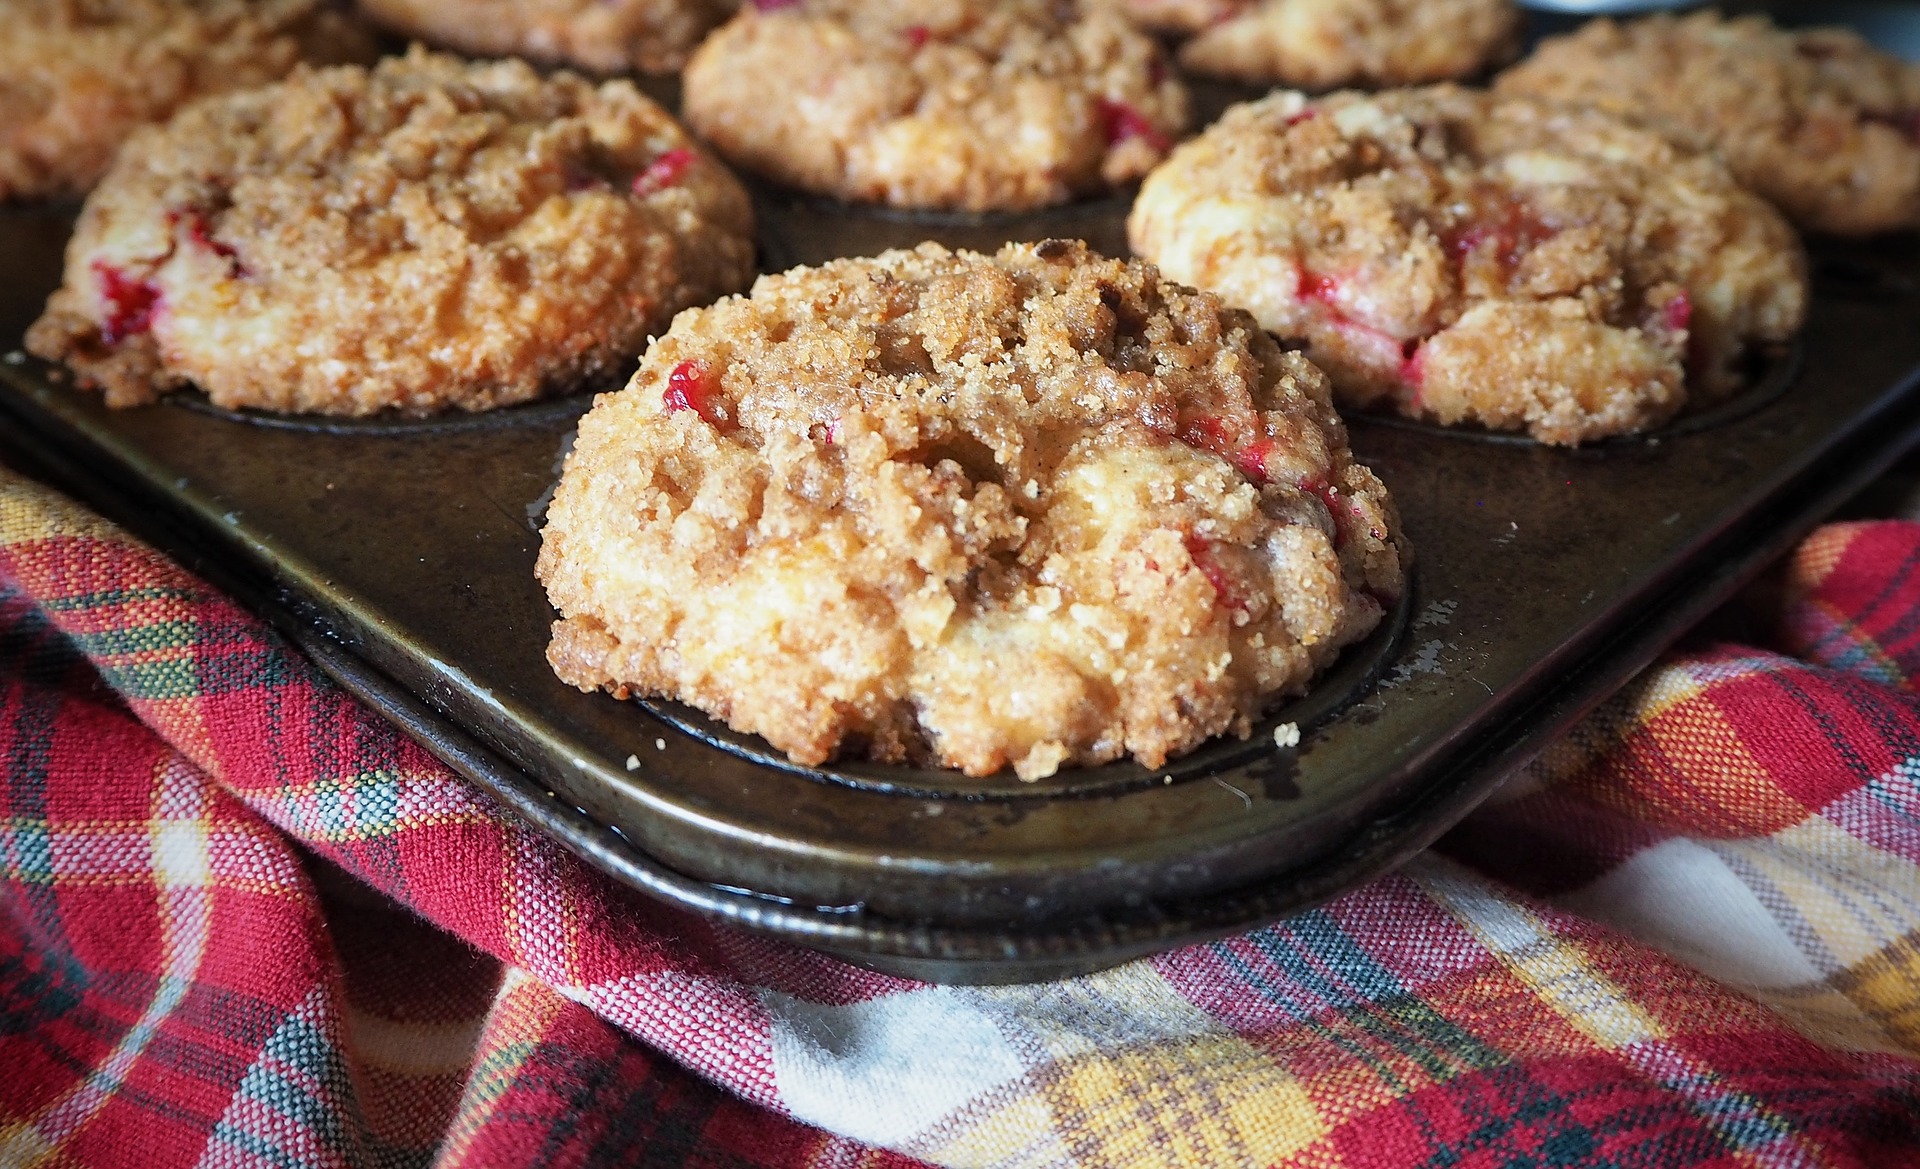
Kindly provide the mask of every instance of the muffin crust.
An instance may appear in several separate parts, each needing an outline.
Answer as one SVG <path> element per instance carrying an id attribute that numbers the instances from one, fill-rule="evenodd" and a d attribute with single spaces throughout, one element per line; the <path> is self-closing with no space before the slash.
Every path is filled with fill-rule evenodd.
<path id="1" fill-rule="evenodd" d="M 196 105 L 165 126 L 140 131 L 87 203 L 68 249 L 64 283 L 27 336 L 32 352 L 69 363 L 113 405 L 138 405 L 191 381 L 222 406 L 344 414 L 495 408 L 618 372 L 678 310 L 747 285 L 754 263 L 750 205 L 740 185 L 627 81 L 594 85 L 567 73 L 543 79 L 519 61 L 476 65 L 418 51 L 369 71 L 355 67 L 299 72 L 282 83 Z"/>
<path id="2" fill-rule="evenodd" d="M 918 208 L 1014 211 L 1058 203 L 1136 180 L 1160 160 L 1187 122 L 1187 94 L 1154 41 L 1111 12 L 1047 0 L 935 0 L 906 6 L 884 0 L 801 0 L 764 9 L 748 6 L 704 43 L 686 70 L 684 112 L 690 126 L 732 162 L 795 187 L 844 199 Z"/>
<path id="3" fill-rule="evenodd" d="M 98 181 L 120 145 L 137 126 L 163 121 L 195 98 L 278 80 L 302 61 L 321 64 L 372 60 L 375 47 L 366 32 L 323 0 L 9 0 L 4 36 L 0 36 L 0 200 L 82 195 Z"/>
<path id="4" fill-rule="evenodd" d="M 1385 488 L 1351 456 L 1322 374 L 1212 297 L 1169 283 L 1146 264 L 1100 259 L 1076 242 L 1053 240 L 983 256 L 930 245 L 761 278 L 751 294 L 681 315 L 623 391 L 601 396 L 583 422 L 549 513 L 537 571 L 559 613 L 548 658 L 562 679 L 583 689 L 674 698 L 705 710 L 810 765 L 844 754 L 935 763 L 983 776 L 1010 765 L 1024 779 L 1130 755 L 1151 767 L 1222 732 L 1244 735 L 1271 699 L 1298 692 L 1346 646 L 1368 634 L 1401 588 L 1405 547 Z"/>
<path id="5" fill-rule="evenodd" d="M 1710 11 L 1679 18 L 1664 14 L 1626 23 L 1594 21 L 1569 36 L 1554 38 L 1498 79 L 1498 90 L 1592 105 L 1657 130 L 1689 148 L 1717 152 L 1740 180 L 1778 204 L 1796 223 L 1811 230 L 1854 235 L 1920 227 L 1920 67 L 1876 50 L 1855 32 L 1837 28 L 1782 31 L 1760 16 L 1728 19 Z"/>
<path id="6" fill-rule="evenodd" d="M 1710 402 L 1743 385 L 1743 357 L 1754 347 L 1783 342 L 1800 327 L 1807 300 L 1805 256 L 1791 228 L 1771 206 L 1737 185 L 1722 165 L 1598 112 L 1443 86 L 1369 96 L 1348 92 L 1315 101 L 1288 91 L 1233 109 L 1205 134 L 1180 148 L 1143 186 L 1128 223 L 1132 247 L 1172 277 L 1213 290 L 1283 337 L 1304 339 L 1344 403 L 1439 421 L 1524 430 L 1544 442 L 1569 444 L 1658 425 L 1692 398 Z"/>
<path id="7" fill-rule="evenodd" d="M 398 32 L 442 47 L 477 56 L 517 56 L 542 63 L 567 65 L 598 74 L 615 74 L 634 70 L 656 74 L 678 71 L 701 39 L 739 6 L 737 0 L 359 0 L 368 17 Z"/>

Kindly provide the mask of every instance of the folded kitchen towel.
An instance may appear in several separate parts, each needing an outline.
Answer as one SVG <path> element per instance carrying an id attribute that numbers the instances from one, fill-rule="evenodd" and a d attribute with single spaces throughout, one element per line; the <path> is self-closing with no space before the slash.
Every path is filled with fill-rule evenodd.
<path id="1" fill-rule="evenodd" d="M 1603 707 L 1429 855 L 1291 921 L 1084 977 L 1014 988 L 937 987 L 889 978 L 671 911 L 617 886 L 519 822 L 345 694 L 255 619 L 163 557 L 55 493 L 0 470 L 0 1166 L 67 1166 L 1047 1166 L 1920 1166 L 1920 661 L 1920 525 L 1891 521 L 1822 528 L 1792 558 L 1766 650 L 1721 644 L 1668 658 Z"/>

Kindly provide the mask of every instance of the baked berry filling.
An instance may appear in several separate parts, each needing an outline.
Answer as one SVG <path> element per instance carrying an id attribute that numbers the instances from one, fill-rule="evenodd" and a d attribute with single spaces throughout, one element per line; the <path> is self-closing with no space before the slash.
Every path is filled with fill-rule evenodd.
<path id="1" fill-rule="evenodd" d="M 1687 293 L 1683 290 L 1664 304 L 1662 311 L 1663 320 L 1670 331 L 1679 332 L 1688 330 L 1693 313 L 1693 306 Z"/>
<path id="2" fill-rule="evenodd" d="M 1505 192 L 1481 194 L 1470 201 L 1470 212 L 1441 233 L 1441 242 L 1455 261 L 1464 265 L 1477 256 L 1488 255 L 1499 265 L 1503 282 L 1519 266 L 1529 252 L 1557 234 L 1557 230 L 1540 219 L 1523 200 Z"/>
<path id="3" fill-rule="evenodd" d="M 249 271 L 239 258 L 237 250 L 231 245 L 213 237 L 210 223 L 205 213 L 197 209 L 182 210 L 169 213 L 170 224 L 184 226 L 190 242 L 199 248 L 223 258 L 227 261 L 229 277 L 238 279 L 249 275 Z"/>
<path id="4" fill-rule="evenodd" d="M 691 410 L 715 428 L 725 428 L 731 424 L 720 391 L 719 379 L 705 363 L 690 359 L 679 363 L 670 372 L 661 398 L 669 414 Z"/>
<path id="5" fill-rule="evenodd" d="M 1239 588 L 1233 577 L 1219 561 L 1212 542 L 1190 533 L 1183 542 L 1196 569 L 1203 574 L 1215 591 L 1218 605 L 1227 609 L 1244 612 L 1250 611 L 1250 604 Z"/>
<path id="6" fill-rule="evenodd" d="M 1244 442 L 1224 419 L 1213 416 L 1199 416 L 1187 421 L 1178 438 L 1187 445 L 1223 457 L 1257 486 L 1264 486 L 1270 479 L 1266 461 L 1275 449 L 1272 440 L 1263 436 Z"/>
<path id="7" fill-rule="evenodd" d="M 101 337 L 104 343 L 112 345 L 148 331 L 161 304 L 162 295 L 159 287 L 150 280 L 136 278 L 102 260 L 94 260 L 91 267 L 99 281 L 102 298 L 106 301 L 109 311 L 101 326 Z"/>
<path id="8" fill-rule="evenodd" d="M 1109 146 L 1116 146 L 1133 139 L 1140 139 L 1157 151 L 1166 151 L 1170 144 L 1166 136 L 1135 108 L 1126 103 L 1107 98 L 1100 98 L 1098 110 L 1106 140 Z"/>
<path id="9" fill-rule="evenodd" d="M 1185 444 L 1223 457 L 1256 486 L 1264 486 L 1272 481 L 1271 460 L 1277 449 L 1275 441 L 1264 434 L 1244 441 L 1228 421 L 1216 416 L 1201 415 L 1188 420 L 1180 431 L 1179 438 Z M 1343 547 L 1347 540 L 1346 526 L 1338 519 L 1342 514 L 1361 515 L 1359 509 L 1349 500 L 1344 499 L 1329 482 L 1319 479 L 1306 479 L 1297 484 L 1298 489 L 1319 498 L 1326 507 L 1333 522 L 1335 547 Z"/>
<path id="10" fill-rule="evenodd" d="M 1424 338 L 1400 339 L 1387 332 L 1354 319 L 1343 311 L 1340 301 L 1341 281 L 1335 277 L 1301 269 L 1297 275 L 1296 300 L 1318 306 L 1322 318 L 1328 325 L 1380 354 L 1382 364 L 1393 367 L 1400 381 L 1417 391 L 1424 381 L 1423 350 Z"/>
<path id="11" fill-rule="evenodd" d="M 631 191 L 635 196 L 645 197 L 678 184 L 695 161 L 695 153 L 688 148 L 678 147 L 664 152 L 656 158 L 632 180 Z"/>

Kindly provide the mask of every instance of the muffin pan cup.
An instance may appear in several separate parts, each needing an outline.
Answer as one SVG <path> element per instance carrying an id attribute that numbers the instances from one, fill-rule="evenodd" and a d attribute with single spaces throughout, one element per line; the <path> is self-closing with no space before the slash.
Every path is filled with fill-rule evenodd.
<path id="1" fill-rule="evenodd" d="M 533 575 L 540 516 L 586 394 L 481 416 L 353 421 L 233 414 L 186 394 L 148 408 L 111 412 L 52 367 L 12 352 L 0 366 L 0 442 L 12 460 L 56 482 L 188 563 L 275 623 L 330 674 L 520 816 L 609 875 L 668 903 L 900 975 L 961 982 L 1013 982 L 1078 972 L 1259 925 L 1310 907 L 1389 869 L 1438 837 L 1512 772 L 1908 448 L 1920 429 L 1920 245 L 1908 239 L 1812 243 L 1817 283 L 1810 322 L 1793 352 L 1773 355 L 1746 396 L 1648 435 L 1569 450 L 1350 416 L 1354 452 L 1383 478 L 1399 507 L 1415 560 L 1408 593 L 1369 640 L 1350 649 L 1307 695 L 1280 704 L 1245 741 L 1224 737 L 1158 770 L 1123 762 L 1033 781 L 855 762 L 809 769 L 682 706 L 581 693 L 557 681 L 543 659 L 553 613 Z M 1124 246 L 1124 199 L 1009 217 L 874 215 L 787 193 L 761 192 L 763 266 L 770 269 L 933 239 L 987 250 L 1003 240 L 1076 235 L 1112 252 Z M 14 346 L 56 282 L 71 208 L 0 210 L 0 333 Z"/>

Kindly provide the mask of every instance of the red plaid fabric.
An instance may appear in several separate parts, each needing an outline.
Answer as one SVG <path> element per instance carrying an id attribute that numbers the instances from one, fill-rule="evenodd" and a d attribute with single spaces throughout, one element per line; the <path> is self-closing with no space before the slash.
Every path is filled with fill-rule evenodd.
<path id="1" fill-rule="evenodd" d="M 1825 528 L 1793 561 L 1774 654 L 1722 645 L 1674 658 L 1636 682 L 1432 853 L 1396 874 L 1283 924 L 1088 977 L 1028 987 L 948 989 L 885 978 L 667 911 L 611 884 L 518 823 L 345 696 L 252 619 L 162 558 L 42 488 L 0 476 L 0 1076 L 0 1165 L 416 1165 L 881 1166 L 910 1165 L 1712 1166 L 1920 1164 L 1920 705 L 1920 525 L 1889 523 Z"/>

